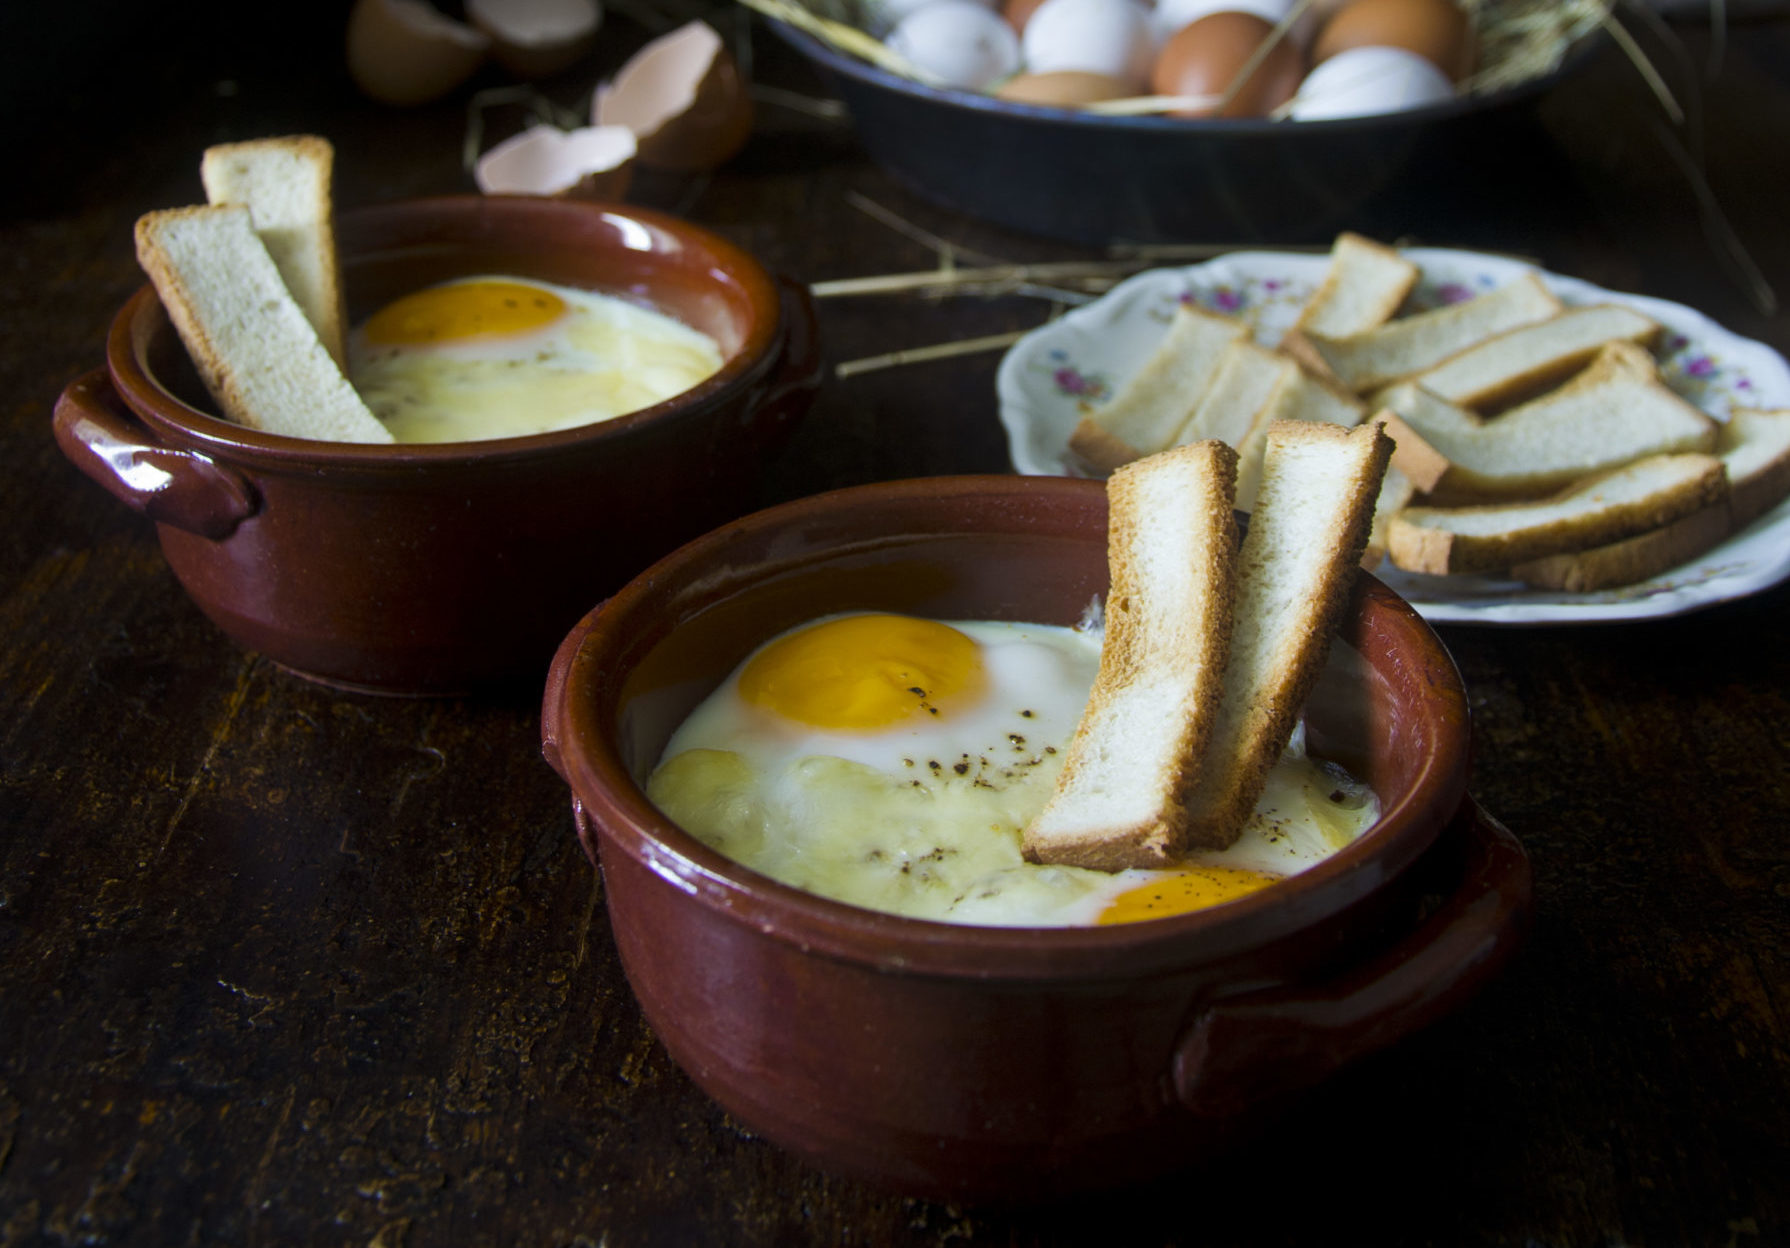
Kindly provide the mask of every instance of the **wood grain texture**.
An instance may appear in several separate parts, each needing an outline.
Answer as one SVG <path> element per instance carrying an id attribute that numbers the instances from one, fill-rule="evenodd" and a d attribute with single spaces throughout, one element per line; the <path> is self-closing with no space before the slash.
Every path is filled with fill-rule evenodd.
<path id="1" fill-rule="evenodd" d="M 1535 862 L 1538 919 L 1528 945 L 1494 987 L 1456 1018 L 1337 1078 L 1231 1158 L 1127 1196 L 1040 1209 L 977 1211 L 902 1199 L 813 1171 L 749 1134 L 694 1089 L 641 1022 L 608 938 L 600 880 L 577 849 L 563 786 L 539 759 L 536 690 L 497 700 L 416 702 L 335 695 L 234 649 L 192 608 L 162 563 L 152 529 L 69 468 L 49 438 L 49 408 L 63 385 L 97 363 L 110 315 L 141 282 L 129 244 L 140 211 L 199 200 L 198 153 L 213 142 L 314 129 L 333 138 L 344 204 L 471 188 L 458 163 L 464 100 L 400 112 L 360 101 L 333 60 L 341 14 L 321 11 L 291 37 L 323 58 L 310 72 L 271 51 L 255 18 L 237 15 L 214 44 L 130 22 L 65 79 L 71 105 L 15 139 L 28 190 L 0 205 L 9 294 L 0 315 L 0 1244 L 981 1245 L 1757 1245 L 1790 1242 L 1790 654 L 1790 589 L 1680 620 L 1594 629 L 1446 630 L 1477 716 L 1475 794 L 1522 838 Z M 1556 271 L 1693 304 L 1736 331 L 1790 349 L 1790 314 L 1758 312 L 1715 258 L 1684 180 L 1660 153 L 1647 95 L 1609 48 L 1581 76 L 1459 153 L 1429 153 L 1423 180 L 1350 225 L 1377 237 L 1533 253 Z M 927 267 L 933 254 L 853 206 L 862 194 L 962 247 L 1014 260 L 1079 259 L 1077 249 L 1002 233 L 927 204 L 871 167 L 846 132 L 767 104 L 745 153 L 710 178 L 641 177 L 635 199 L 684 213 L 809 281 Z M 762 488 L 765 502 L 862 480 L 1006 468 L 987 355 L 866 373 L 830 387 Z M 1790 297 L 1784 150 L 1790 150 L 1790 22 L 1748 24 L 1701 95 L 1709 183 L 1766 276 Z M 833 300 L 821 309 L 833 360 L 1034 326 L 1044 305 L 1010 298 Z M 762 30 L 754 41 L 760 81 L 813 94 L 820 85 Z M 611 69 L 646 33 L 615 15 L 588 75 Z M 1707 33 L 1687 27 L 1692 66 L 1704 65 Z M 569 100 L 589 83 L 575 75 L 548 85 Z"/>

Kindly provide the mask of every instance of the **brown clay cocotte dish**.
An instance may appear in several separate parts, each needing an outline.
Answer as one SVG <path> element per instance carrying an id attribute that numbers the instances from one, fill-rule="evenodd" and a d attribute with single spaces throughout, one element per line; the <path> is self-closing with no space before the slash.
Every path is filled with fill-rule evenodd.
<path id="1" fill-rule="evenodd" d="M 1364 573 L 1308 717 L 1313 752 L 1348 766 L 1376 789 L 1384 817 L 1358 842 L 1301 875 L 1227 906 L 1153 922 L 1099 928 L 1007 929 L 950 925 L 879 914 L 808 895 L 732 863 L 671 824 L 645 798 L 641 785 L 676 725 L 758 642 L 814 616 L 854 609 L 1071 624 L 1106 583 L 1106 500 L 1100 483 L 1047 477 L 957 477 L 864 486 L 798 501 L 741 519 L 678 550 L 589 614 L 560 646 L 544 697 L 543 752 L 570 785 L 580 841 L 600 868 L 616 947 L 648 1022 L 689 1075 L 743 1124 L 823 1167 L 920 1195 L 960 1200 L 1034 1200 L 1132 1182 L 1192 1163 L 1258 1129 L 1303 1088 L 1457 1007 L 1499 967 L 1518 941 L 1529 906 L 1530 872 L 1521 846 L 1468 798 L 1469 719 L 1459 675 L 1436 635 L 1402 600 Z M 1426 891 L 1446 899 L 1420 920 L 1416 899 Z"/>
<path id="2" fill-rule="evenodd" d="M 753 507 L 759 471 L 807 408 L 821 371 L 812 305 L 803 287 L 778 279 L 728 241 L 670 216 L 627 205 L 517 197 L 468 196 L 407 201 L 346 213 L 337 229 L 353 323 L 395 297 L 440 281 L 483 273 L 527 276 L 645 301 L 718 339 L 725 363 L 717 376 L 660 404 L 597 425 L 502 440 L 434 445 L 349 445 L 296 439 L 249 430 L 217 416 L 152 288 L 144 286 L 117 315 L 107 341 L 106 366 L 71 383 L 56 405 L 55 433 L 65 455 L 115 496 L 155 520 L 166 561 L 197 605 L 234 641 L 308 677 L 349 688 L 402 694 L 448 694 L 541 677 L 554 645 L 592 603 L 678 544 Z"/>

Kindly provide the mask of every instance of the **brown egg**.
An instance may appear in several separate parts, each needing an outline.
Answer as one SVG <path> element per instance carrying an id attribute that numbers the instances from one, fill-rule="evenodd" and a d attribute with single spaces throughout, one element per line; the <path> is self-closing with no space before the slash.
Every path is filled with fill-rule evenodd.
<path id="1" fill-rule="evenodd" d="M 488 36 L 470 26 L 447 17 L 419 0 L 357 0 L 350 13 L 346 34 L 347 63 L 352 80 L 367 96 L 384 103 L 404 106 L 424 103 L 446 94 L 469 78 L 484 60 L 491 44 Z"/>
<path id="2" fill-rule="evenodd" d="M 1123 98 L 1135 93 L 1125 82 L 1100 74 L 1075 69 L 1031 74 L 1020 74 L 1006 81 L 995 93 L 999 98 L 1015 102 L 1073 108 L 1103 100 Z"/>
<path id="3" fill-rule="evenodd" d="M 1035 10 L 1042 4 L 1044 0 L 1005 0 L 1000 9 L 1003 16 L 1016 33 L 1023 34 L 1026 24 Z"/>
<path id="4" fill-rule="evenodd" d="M 1159 51 L 1152 77 L 1152 88 L 1158 95 L 1223 96 L 1255 52 L 1274 30 L 1272 24 L 1253 14 L 1222 10 L 1192 22 L 1170 37 Z M 1221 113 L 1215 107 L 1187 110 L 1176 115 L 1199 117 L 1247 118 L 1264 116 L 1293 96 L 1305 70 L 1301 56 L 1290 40 L 1282 38 L 1255 69 Z"/>
<path id="5" fill-rule="evenodd" d="M 1352 0 L 1327 20 L 1313 46 L 1313 66 L 1342 51 L 1361 46 L 1385 46 L 1405 49 L 1428 59 L 1457 82 L 1472 72 L 1476 58 L 1476 37 L 1468 16 L 1453 0 Z"/>

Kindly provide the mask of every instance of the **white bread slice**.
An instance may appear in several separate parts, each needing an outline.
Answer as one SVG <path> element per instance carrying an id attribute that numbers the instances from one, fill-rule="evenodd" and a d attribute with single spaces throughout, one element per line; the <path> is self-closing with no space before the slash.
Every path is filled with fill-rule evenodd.
<path id="1" fill-rule="evenodd" d="M 1662 333 L 1659 323 L 1623 305 L 1605 304 L 1568 309 L 1548 320 L 1506 331 L 1454 355 L 1441 364 L 1409 379 L 1441 398 L 1468 408 L 1494 407 L 1537 392 L 1583 368 L 1609 344 L 1620 342 L 1650 346 Z"/>
<path id="2" fill-rule="evenodd" d="M 1399 513 L 1388 526 L 1388 549 L 1394 563 L 1405 570 L 1433 574 L 1494 571 L 1553 555 L 1611 543 L 1666 524 L 1719 501 L 1728 490 L 1722 461 L 1704 453 L 1655 455 L 1583 480 L 1549 500 L 1457 508 L 1410 507 Z"/>
<path id="3" fill-rule="evenodd" d="M 1267 429 L 1277 420 L 1300 420 L 1334 424 L 1343 427 L 1353 427 L 1361 422 L 1368 410 L 1365 404 L 1333 383 L 1309 372 L 1301 367 L 1294 372 L 1257 415 L 1249 430 L 1238 444 L 1239 457 L 1237 509 L 1247 512 L 1252 510 L 1259 485 Z"/>
<path id="4" fill-rule="evenodd" d="M 137 220 L 136 251 L 201 377 L 227 418 L 251 428 L 298 438 L 363 443 L 392 442 L 392 435 L 364 405 L 289 293 L 267 251 L 252 228 L 249 209 L 239 206 L 204 206 L 152 212 Z"/>
<path id="5" fill-rule="evenodd" d="M 210 147 L 202 154 L 201 173 L 208 200 L 212 205 L 239 204 L 248 207 L 254 226 L 288 288 L 338 366 L 345 367 L 344 332 L 345 313 L 333 227 L 332 198 L 333 147 L 322 137 L 305 135 L 249 141 Z"/>
<path id="6" fill-rule="evenodd" d="M 1515 577 L 1533 586 L 1577 592 L 1588 592 L 1627 585 L 1656 576 L 1707 551 L 1775 505 L 1790 491 L 1790 410 L 1736 409 L 1724 425 L 1718 450 L 1729 482 L 1726 499 L 1663 526 L 1618 542 L 1520 564 L 1511 569 Z"/>
<path id="7" fill-rule="evenodd" d="M 1361 334 L 1334 338 L 1306 331 L 1300 336 L 1319 366 L 1356 393 L 1369 393 L 1432 367 L 1491 336 L 1556 315 L 1565 306 L 1532 274 L 1525 275 L 1469 300 L 1389 322 Z"/>
<path id="8" fill-rule="evenodd" d="M 1510 571 L 1510 575 L 1530 586 L 1572 592 L 1592 592 L 1632 584 L 1647 579 L 1691 559 L 1724 540 L 1731 530 L 1728 509 L 1720 500 L 1662 526 L 1614 543 L 1517 564 Z"/>
<path id="9" fill-rule="evenodd" d="M 1374 505 L 1392 448 L 1385 431 L 1371 422 L 1351 430 L 1313 422 L 1281 422 L 1268 429 L 1261 488 L 1240 552 L 1234 626 L 1218 718 L 1187 803 L 1188 839 L 1193 846 L 1224 847 L 1234 842 L 1252 812 L 1269 771 L 1287 743 L 1305 699 L 1322 668 L 1332 634 L 1347 603 L 1368 538 Z"/>
<path id="10" fill-rule="evenodd" d="M 1415 492 L 1427 494 L 1434 492 L 1453 464 L 1391 409 L 1382 409 L 1369 418 L 1382 426 L 1395 443 L 1390 464 L 1410 480 Z"/>
<path id="11" fill-rule="evenodd" d="M 1410 477 L 1400 469 L 1396 462 L 1389 462 L 1376 501 L 1369 535 L 1360 563 L 1361 568 L 1371 571 L 1385 560 L 1387 548 L 1386 531 L 1392 517 L 1412 502 L 1418 492 Z"/>
<path id="12" fill-rule="evenodd" d="M 1790 494 L 1790 409 L 1735 408 L 1723 427 L 1718 447 L 1730 480 L 1729 504 L 1733 531 L 1739 531 Z"/>
<path id="13" fill-rule="evenodd" d="M 1419 267 L 1392 248 L 1346 231 L 1335 238 L 1326 277 L 1300 312 L 1293 329 L 1339 339 L 1365 332 L 1392 318 L 1420 276 Z"/>
<path id="14" fill-rule="evenodd" d="M 1482 418 L 1439 397 L 1413 382 L 1386 391 L 1386 402 L 1451 465 L 1429 489 L 1439 503 L 1544 497 L 1585 476 L 1654 454 L 1714 450 L 1720 430 L 1716 422 L 1661 383 L 1647 350 L 1624 341 L 1606 345 L 1594 363 L 1566 385 L 1492 418 Z"/>
<path id="15" fill-rule="evenodd" d="M 1176 446 L 1214 438 L 1236 448 L 1282 388 L 1292 383 L 1300 371 L 1296 363 L 1286 356 L 1242 338 L 1226 348 L 1208 388 L 1173 440 Z"/>
<path id="16" fill-rule="evenodd" d="M 1110 870 L 1166 865 L 1185 848 L 1185 795 L 1216 718 L 1230 633 L 1235 562 L 1234 451 L 1211 440 L 1160 453 L 1117 470 L 1108 481 L 1110 586 L 1099 671 L 1052 797 L 1022 833 L 1024 853 L 1032 861 Z"/>
<path id="17" fill-rule="evenodd" d="M 1140 370 L 1110 401 L 1091 410 L 1079 421 L 1070 438 L 1070 448 L 1098 469 L 1108 470 L 1170 446 L 1210 383 L 1225 349 L 1248 332 L 1244 323 L 1181 302 L 1173 315 L 1167 334 Z"/>

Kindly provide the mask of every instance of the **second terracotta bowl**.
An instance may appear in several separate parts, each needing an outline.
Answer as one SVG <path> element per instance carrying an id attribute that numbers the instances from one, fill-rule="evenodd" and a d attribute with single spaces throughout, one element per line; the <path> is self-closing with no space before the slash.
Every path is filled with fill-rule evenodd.
<path id="1" fill-rule="evenodd" d="M 1467 798 L 1469 720 L 1459 675 L 1439 640 L 1407 604 L 1364 573 L 1307 716 L 1312 749 L 1366 779 L 1381 800 L 1382 819 L 1356 843 L 1298 876 L 1228 905 L 1172 918 L 1103 928 L 997 929 L 919 921 L 857 909 L 784 886 L 726 859 L 670 823 L 644 796 L 643 783 L 677 724 L 758 643 L 809 618 L 855 609 L 1070 625 L 1106 583 L 1106 499 L 1099 483 L 1054 478 L 974 477 L 883 484 L 821 495 L 750 516 L 679 549 L 587 616 L 559 648 L 544 700 L 544 753 L 570 785 L 580 838 L 600 869 L 616 947 L 647 1020 L 689 1075 L 749 1128 L 825 1167 L 919 1194 L 956 1199 L 1026 1200 L 1138 1181 L 1226 1147 L 1306 1086 L 1454 1009 L 1500 965 L 1519 937 L 1530 888 L 1522 849 Z"/>
<path id="2" fill-rule="evenodd" d="M 760 468 L 804 411 L 820 376 L 812 307 L 803 288 L 773 279 L 754 259 L 717 236 L 669 216 L 629 206 L 525 198 L 457 197 L 401 202 L 346 214 L 338 227 L 352 322 L 394 298 L 438 281 L 484 273 L 533 277 L 643 301 L 716 338 L 725 362 L 717 376 L 658 405 L 603 423 L 538 435 L 457 444 L 376 446 L 324 443 L 261 433 L 219 418 L 152 288 L 145 286 L 117 315 L 106 348 L 107 367 L 73 383 L 58 402 L 55 431 L 68 458 L 121 500 L 155 520 L 166 560 L 193 600 L 230 638 L 302 674 L 334 684 L 389 693 L 452 694 L 514 679 L 539 680 L 555 643 L 593 601 L 678 544 L 752 507 Z"/>

